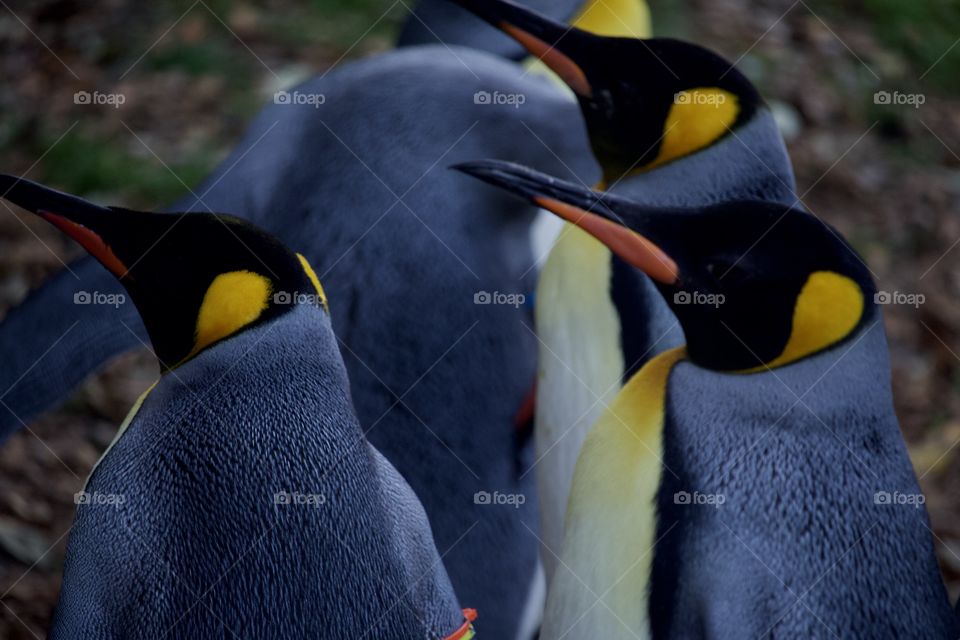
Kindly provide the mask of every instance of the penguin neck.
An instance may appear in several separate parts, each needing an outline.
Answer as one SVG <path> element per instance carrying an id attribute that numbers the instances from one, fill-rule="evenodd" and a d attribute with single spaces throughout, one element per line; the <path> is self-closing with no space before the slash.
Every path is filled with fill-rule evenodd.
<path id="1" fill-rule="evenodd" d="M 646 172 L 633 174 L 627 178 L 611 183 L 610 192 L 630 198 L 641 204 L 654 206 L 687 207 L 705 206 L 731 200 L 755 199 L 792 205 L 796 203 L 796 186 L 792 168 L 786 148 L 772 113 L 767 108 L 760 108 L 749 121 L 733 130 L 716 143 L 697 152 Z"/>
<path id="2" fill-rule="evenodd" d="M 889 349 L 881 315 L 878 311 L 870 314 L 857 330 L 846 339 L 820 352 L 776 368 L 759 370 L 751 374 L 710 372 L 714 375 L 742 379 L 748 386 L 753 378 L 762 377 L 774 380 L 773 387 L 782 391 L 786 398 L 803 397 L 805 405 L 816 412 L 817 405 L 824 397 L 835 406 L 852 405 L 867 403 L 876 404 L 876 399 L 881 395 L 887 397 L 888 408 L 892 411 L 892 395 L 890 373 Z M 826 370 L 838 373 L 863 384 L 853 384 L 840 390 L 843 400 L 835 397 L 833 393 L 818 387 L 819 393 L 809 393 L 822 379 Z M 689 361 L 690 365 L 704 371 L 708 371 Z"/>
<path id="3" fill-rule="evenodd" d="M 686 356 L 684 348 L 674 348 L 655 357 L 630 379 L 599 419 L 585 440 L 576 465 L 566 519 L 566 529 L 561 555 L 563 566 L 556 574 L 550 588 L 544 625 L 544 637 L 559 637 L 574 627 L 590 631 L 591 636 L 607 638 L 650 638 L 648 605 L 649 581 L 657 532 L 655 501 L 661 482 L 663 429 L 669 376 L 674 366 Z M 598 597 L 602 597 L 605 607 L 594 606 Z M 607 551 L 598 558 L 596 548 L 603 548 Z"/>
<path id="4" fill-rule="evenodd" d="M 294 304 L 288 311 L 265 322 L 250 327 L 216 343 L 162 378 L 161 383 L 179 384 L 187 386 L 194 392 L 203 394 L 208 388 L 214 390 L 218 380 L 224 379 L 225 372 L 242 374 L 250 377 L 250 388 L 258 388 L 256 381 L 269 379 L 306 394 L 305 401 L 316 396 L 313 392 L 320 387 L 341 386 L 346 389 L 349 384 L 328 313 L 311 304 Z"/>
<path id="5" fill-rule="evenodd" d="M 309 398 L 321 398 L 317 390 L 326 387 L 340 387 L 347 391 L 342 397 L 348 402 L 348 380 L 336 343 L 328 315 L 313 305 L 299 304 L 267 323 L 257 325 L 228 337 L 204 350 L 175 369 L 166 372 L 140 395 L 121 424 L 113 440 L 95 464 L 87 480 L 87 484 L 102 461 L 129 430 L 136 428 L 135 421 L 142 407 L 155 395 L 162 396 L 161 402 L 169 402 L 173 394 L 184 394 L 191 403 L 216 402 L 205 399 L 221 391 L 229 396 L 231 386 L 237 386 L 233 374 L 249 378 L 249 388 L 266 392 L 262 380 L 270 380 L 283 387 L 285 393 L 301 393 L 305 406 Z M 279 397 L 265 398 L 264 402 L 283 402 Z M 363 437 L 359 425 L 354 425 L 357 437 Z M 286 371 L 282 378 L 275 372 Z M 339 409 L 352 411 L 352 406 Z"/>

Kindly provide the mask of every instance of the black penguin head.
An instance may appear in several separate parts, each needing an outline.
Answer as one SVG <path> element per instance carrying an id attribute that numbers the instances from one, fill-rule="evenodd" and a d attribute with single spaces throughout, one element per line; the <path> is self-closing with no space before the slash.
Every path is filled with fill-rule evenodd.
<path id="1" fill-rule="evenodd" d="M 586 123 L 593 151 L 603 170 L 605 183 L 614 182 L 634 172 L 647 170 L 695 152 L 717 142 L 732 130 L 750 120 L 763 103 L 755 87 L 726 60 L 705 48 L 677 40 L 603 37 L 557 23 L 506 0 L 453 0 L 516 39 L 564 80 L 577 95 Z"/>
<path id="2" fill-rule="evenodd" d="M 704 208 L 670 209 L 644 207 L 629 200 L 568 183 L 511 163 L 488 161 L 460 165 L 457 169 L 527 198 L 594 235 L 622 259 L 651 276 L 683 326 L 690 359 L 701 366 L 718 370 L 742 372 L 785 365 L 839 344 L 856 334 L 876 313 L 874 302 L 875 287 L 866 266 L 837 232 L 811 214 L 784 205 L 760 201 L 732 201 Z"/>
<path id="3" fill-rule="evenodd" d="M 104 207 L 23 179 L 0 174 L 0 196 L 46 219 L 74 239 L 121 281 L 135 303 L 147 329 L 164 373 L 215 343 L 249 327 L 266 322 L 292 309 L 294 303 L 307 302 L 326 308 L 326 299 L 317 277 L 303 256 L 293 253 L 273 237 L 241 219 L 228 215 L 193 213 L 151 213 Z"/>

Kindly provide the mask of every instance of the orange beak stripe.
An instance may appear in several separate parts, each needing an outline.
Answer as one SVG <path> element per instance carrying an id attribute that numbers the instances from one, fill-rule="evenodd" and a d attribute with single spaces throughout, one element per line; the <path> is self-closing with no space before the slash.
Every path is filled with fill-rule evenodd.
<path id="1" fill-rule="evenodd" d="M 86 249 L 89 253 L 99 261 L 118 278 L 124 277 L 129 270 L 117 257 L 109 246 L 103 241 L 101 237 L 91 230 L 62 216 L 45 211 L 37 211 L 40 216 L 57 227 Z"/>
<path id="2" fill-rule="evenodd" d="M 501 23 L 500 28 L 524 47 L 529 53 L 542 61 L 553 71 L 576 93 L 585 98 L 592 98 L 592 89 L 583 70 L 570 58 L 552 46 L 530 34 L 508 23 Z"/>
<path id="3" fill-rule="evenodd" d="M 628 263 L 642 271 L 654 280 L 664 284 L 674 284 L 679 278 L 679 270 L 674 260 L 655 244 L 641 235 L 626 227 L 622 226 L 579 208 L 551 198 L 537 197 L 535 201 L 539 206 L 552 212 L 567 221 L 580 227 L 602 242 L 612 251 Z"/>

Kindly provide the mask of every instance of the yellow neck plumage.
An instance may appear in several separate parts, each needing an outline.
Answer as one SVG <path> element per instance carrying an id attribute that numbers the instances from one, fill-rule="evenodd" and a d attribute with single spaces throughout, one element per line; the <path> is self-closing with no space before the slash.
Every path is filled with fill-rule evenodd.
<path id="1" fill-rule="evenodd" d="M 650 638 L 649 621 L 645 604 L 656 535 L 655 499 L 660 485 L 663 425 L 669 375 L 675 365 L 686 355 L 682 347 L 663 353 L 649 361 L 623 388 L 587 436 L 576 465 L 567 516 L 567 527 L 561 555 L 562 563 L 550 585 L 543 638 L 557 638 L 576 628 L 570 637 Z M 600 595 L 604 606 L 595 603 Z"/>

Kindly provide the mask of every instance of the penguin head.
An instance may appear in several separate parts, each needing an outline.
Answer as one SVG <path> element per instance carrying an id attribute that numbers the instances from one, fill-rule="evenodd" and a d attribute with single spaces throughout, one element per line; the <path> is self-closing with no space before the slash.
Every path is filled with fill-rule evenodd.
<path id="1" fill-rule="evenodd" d="M 44 218 L 80 244 L 123 284 L 141 315 L 164 373 L 219 341 L 290 311 L 296 303 L 314 304 L 326 310 L 326 298 L 318 279 L 304 257 L 291 251 L 273 237 L 245 221 L 229 215 L 194 213 L 151 213 L 101 206 L 23 179 L 0 174 L 0 196 Z"/>
<path id="2" fill-rule="evenodd" d="M 755 86 L 725 59 L 705 48 L 679 40 L 659 38 L 648 39 L 604 37 L 558 23 L 506 0 L 453 0 L 514 38 L 555 72 L 576 94 L 586 123 L 593 152 L 603 170 L 605 183 L 612 183 L 636 172 L 645 171 L 683 157 L 714 144 L 751 119 L 764 104 Z"/>
<path id="3" fill-rule="evenodd" d="M 624 198 L 578 186 L 511 163 L 486 161 L 457 166 L 461 171 L 522 196 L 592 234 L 625 261 L 651 277 L 677 317 L 686 335 L 689 359 L 702 367 L 724 371 L 749 372 L 786 365 L 841 344 L 852 337 L 878 313 L 873 301 L 876 290 L 868 268 L 838 233 L 813 215 L 782 204 L 752 200 L 730 201 L 702 208 L 670 209 L 643 206 Z"/>

